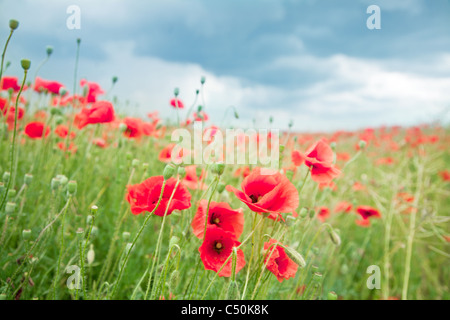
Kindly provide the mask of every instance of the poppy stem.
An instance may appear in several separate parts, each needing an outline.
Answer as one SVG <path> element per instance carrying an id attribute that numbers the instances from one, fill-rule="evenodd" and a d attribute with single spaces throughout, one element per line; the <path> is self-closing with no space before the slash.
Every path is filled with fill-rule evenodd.
<path id="1" fill-rule="evenodd" d="M 153 278 L 153 284 L 151 297 L 153 297 L 153 295 L 156 291 L 155 281 L 156 275 L 155 265 L 159 262 L 159 257 L 163 231 L 168 211 L 173 198 L 181 180 L 177 179 L 175 186 L 167 204 L 165 212 L 163 218 L 158 238 L 157 245 L 155 250 L 155 254 L 153 260 L 151 271 L 149 275 L 149 278 L 145 295 L 144 300 L 147 300 L 148 295 L 150 287 L 151 281 Z M 155 270 L 155 276 L 152 275 Z M 153 213 L 156 210 L 154 209 Z M 162 195 L 161 193 L 161 197 L 162 199 Z"/>
<path id="2" fill-rule="evenodd" d="M 220 176 L 216 176 L 215 180 L 215 184 L 214 189 L 213 189 L 209 198 L 205 215 L 205 223 L 204 228 L 203 239 L 205 239 L 206 232 L 207 228 L 207 225 L 209 217 L 209 210 L 211 201 L 214 194 L 216 190 L 220 180 Z"/>
<path id="3" fill-rule="evenodd" d="M 8 191 L 13 187 L 12 185 L 12 181 L 15 180 L 14 159 L 15 153 L 15 149 L 17 130 L 18 107 L 19 99 L 25 85 L 28 69 L 24 69 L 24 76 L 21 87 L 18 93 L 16 98 L 15 109 L 14 121 L 13 138 L 10 149 L 10 170 L 11 176 L 6 187 L 6 189 L 1 203 L 0 204 L 0 209 L 2 208 L 7 198 Z"/>
<path id="4" fill-rule="evenodd" d="M 11 38 L 14 31 L 12 28 L 5 44 L 4 49 L 2 54 L 0 70 L 0 78 L 1 82 L 3 81 L 2 74 L 3 76 L 3 71 L 4 61 L 6 53 L 7 48 Z"/>
<path id="5" fill-rule="evenodd" d="M 144 221 L 144 222 L 137 234 L 133 240 L 129 249 L 127 250 L 125 258 L 120 270 L 116 283 L 110 296 L 110 298 L 114 297 L 114 295 L 117 289 L 119 284 L 122 277 L 123 272 L 126 267 L 130 254 L 136 243 L 146 226 L 151 216 L 152 216 L 159 206 L 161 202 L 163 195 L 166 183 L 166 180 L 164 180 L 161 188 L 161 192 L 157 203 L 154 209 L 149 213 Z"/>
<path id="6" fill-rule="evenodd" d="M 255 232 L 254 234 L 255 229 L 257 214 L 254 214 L 254 218 L 252 222 L 252 235 L 251 250 L 251 254 L 249 262 L 247 269 L 246 281 L 245 282 L 244 288 L 242 293 L 241 300 L 244 300 L 245 295 L 249 279 L 250 271 L 252 263 L 254 252 Z"/>

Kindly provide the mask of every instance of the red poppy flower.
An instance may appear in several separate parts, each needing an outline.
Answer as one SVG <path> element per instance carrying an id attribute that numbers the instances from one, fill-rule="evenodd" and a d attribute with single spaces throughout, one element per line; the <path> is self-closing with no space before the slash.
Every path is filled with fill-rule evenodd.
<path id="1" fill-rule="evenodd" d="M 322 206 L 323 207 L 319 207 L 317 213 L 317 217 L 321 222 L 325 222 L 329 217 L 330 215 L 330 211 L 328 207 Z"/>
<path id="2" fill-rule="evenodd" d="M 288 257 L 283 247 L 276 245 L 272 246 L 270 245 L 280 243 L 274 239 L 270 239 L 270 241 L 264 244 L 264 250 L 268 250 L 267 255 L 265 259 L 265 263 L 267 263 L 266 268 L 276 276 L 279 282 L 295 277 L 298 267 L 298 265 Z"/>
<path id="3" fill-rule="evenodd" d="M 227 203 L 223 202 L 218 203 L 216 202 L 211 202 L 209 209 L 207 226 L 214 225 L 224 230 L 232 233 L 237 240 L 242 234 L 244 223 L 243 209 L 233 210 Z M 208 201 L 204 199 L 200 201 L 200 203 L 191 225 L 194 233 L 199 239 L 203 238 L 205 223 L 205 214 L 207 209 Z"/>
<path id="4" fill-rule="evenodd" d="M 234 247 L 240 246 L 240 242 L 236 240 L 233 234 L 216 226 L 208 226 L 206 233 L 205 238 L 199 249 L 201 259 L 206 270 L 211 270 L 218 272 L 227 259 L 232 255 L 233 246 Z M 238 248 L 237 253 L 236 268 L 235 272 L 238 273 L 246 264 L 243 251 Z M 221 277 L 230 277 L 232 269 L 232 257 L 231 257 L 218 275 Z"/>
<path id="5" fill-rule="evenodd" d="M 311 178 L 316 182 L 320 183 L 324 183 L 329 182 L 340 174 L 340 170 L 336 168 L 333 164 L 333 152 L 330 146 L 322 139 L 317 142 L 313 145 L 303 154 L 298 151 L 294 150 L 291 155 L 293 163 L 298 166 L 304 163 L 311 171 Z"/>
<path id="6" fill-rule="evenodd" d="M 73 153 L 73 154 L 77 152 L 78 147 L 71 142 L 68 148 L 65 142 L 59 142 L 57 145 L 58 148 L 63 151 L 69 151 Z"/>
<path id="7" fill-rule="evenodd" d="M 80 86 L 83 87 L 87 85 L 88 89 L 87 96 L 86 98 L 88 103 L 95 103 L 98 95 L 104 94 L 104 92 L 100 86 L 100 85 L 94 82 L 89 82 L 84 79 L 83 78 L 80 82 Z"/>
<path id="8" fill-rule="evenodd" d="M 279 214 L 291 212 L 295 210 L 299 204 L 299 199 L 298 192 L 294 185 L 288 180 L 288 178 L 278 172 L 273 171 L 268 174 L 261 174 L 261 168 L 255 168 L 243 181 L 241 185 L 243 192 L 229 185 L 225 188 L 229 191 L 232 192 L 253 211 L 259 213 L 271 213 L 269 218 L 274 219 L 278 218 Z M 269 171 L 265 169 L 268 173 Z"/>
<path id="9" fill-rule="evenodd" d="M 446 170 L 442 171 L 438 174 L 441 176 L 442 180 L 447 182 L 450 181 L 450 171 Z"/>
<path id="10" fill-rule="evenodd" d="M 105 140 L 101 138 L 96 138 L 92 140 L 92 143 L 97 146 L 101 148 L 106 148 L 107 144 Z"/>
<path id="11" fill-rule="evenodd" d="M 20 86 L 18 82 L 18 77 L 6 76 L 1 79 L 1 86 L 0 90 L 7 90 L 11 89 L 15 92 L 17 92 L 19 91 L 21 86 Z"/>
<path id="12" fill-rule="evenodd" d="M 196 190 L 200 188 L 201 190 L 205 190 L 206 186 L 204 182 L 205 176 L 205 172 L 203 168 L 200 175 L 200 177 L 197 177 L 196 166 L 194 165 L 190 165 L 192 166 L 187 166 L 185 167 L 186 173 L 186 175 L 182 181 L 183 184 L 188 188 L 192 190 Z"/>
<path id="13" fill-rule="evenodd" d="M 79 130 L 89 124 L 106 123 L 112 122 L 115 118 L 113 105 L 107 101 L 100 101 L 93 104 L 91 108 L 83 108 L 77 116 L 78 126 Z"/>
<path id="14" fill-rule="evenodd" d="M 140 119 L 127 117 L 123 119 L 123 123 L 127 126 L 123 134 L 128 138 L 139 138 L 142 136 L 143 132 L 142 120 Z"/>
<path id="15" fill-rule="evenodd" d="M 170 105 L 174 107 L 175 108 L 183 109 L 184 107 L 184 105 L 181 100 L 175 98 L 170 100 Z"/>
<path id="16" fill-rule="evenodd" d="M 64 85 L 58 82 L 54 81 L 45 80 L 39 77 L 36 77 L 35 81 L 34 90 L 37 92 L 41 92 L 48 91 L 49 93 L 56 94 L 58 95 L 61 87 Z"/>
<path id="17" fill-rule="evenodd" d="M 141 183 L 129 186 L 127 186 L 128 192 L 126 196 L 127 201 L 131 204 L 131 212 L 135 215 L 145 212 L 151 212 L 157 205 L 161 192 L 164 179 L 163 176 L 155 176 L 147 179 Z M 190 208 L 191 204 L 191 196 L 187 189 L 180 183 L 178 186 L 170 203 L 167 213 L 168 216 L 175 210 L 182 210 Z M 167 180 L 163 193 L 163 196 L 159 205 L 154 214 L 163 217 L 176 184 L 176 179 L 172 178 Z"/>
<path id="18" fill-rule="evenodd" d="M 5 107 L 5 109 L 3 113 L 6 118 L 6 123 L 8 127 L 8 130 L 12 130 L 14 129 L 15 115 L 15 107 L 10 107 L 7 111 Z M 18 110 L 17 120 L 21 120 L 24 117 L 25 111 L 23 108 L 19 107 Z"/>
<path id="19" fill-rule="evenodd" d="M 338 203 L 334 209 L 334 212 L 344 212 L 348 213 L 351 212 L 353 206 L 352 205 L 352 204 L 346 201 L 342 201 Z"/>
<path id="20" fill-rule="evenodd" d="M 233 175 L 235 177 L 240 177 L 242 176 L 243 178 L 247 177 L 250 173 L 251 172 L 249 167 L 248 166 L 244 166 L 246 167 L 237 168 Z"/>
<path id="21" fill-rule="evenodd" d="M 176 144 L 172 143 L 168 145 L 160 152 L 159 157 L 158 157 L 160 161 L 167 163 L 172 162 L 172 152 L 173 150 L 176 146 Z M 189 150 L 183 149 L 181 149 L 176 156 L 175 154 L 174 157 L 174 162 L 178 164 L 182 163 L 182 158 L 189 153 Z"/>
<path id="22" fill-rule="evenodd" d="M 360 225 L 361 226 L 369 226 L 370 224 L 370 218 L 381 218 L 381 216 L 380 212 L 376 209 L 372 207 L 362 205 L 364 206 L 358 206 L 356 209 L 357 213 L 362 217 L 362 220 L 356 220 L 356 223 Z"/>
<path id="23" fill-rule="evenodd" d="M 207 121 L 209 120 L 209 116 L 203 111 L 198 112 L 200 113 L 195 113 L 193 114 L 194 120 L 195 121 Z"/>
<path id="24" fill-rule="evenodd" d="M 41 122 L 32 122 L 28 124 L 25 127 L 24 131 L 27 136 L 33 139 L 40 139 L 43 137 L 44 133 L 44 128 L 45 124 Z M 47 137 L 48 136 L 50 132 L 50 128 L 46 126 L 45 131 L 45 137 Z"/>
<path id="25" fill-rule="evenodd" d="M 67 137 L 69 129 L 66 125 L 58 125 L 55 129 L 55 131 L 54 132 L 60 137 L 64 139 Z M 71 140 L 72 139 L 76 137 L 76 133 L 72 131 L 70 135 Z"/>

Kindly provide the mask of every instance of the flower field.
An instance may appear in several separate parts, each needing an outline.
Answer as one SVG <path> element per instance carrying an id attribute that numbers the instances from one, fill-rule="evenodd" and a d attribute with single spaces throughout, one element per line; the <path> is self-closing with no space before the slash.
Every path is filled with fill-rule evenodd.
<path id="1" fill-rule="evenodd" d="M 44 79 L 29 72 L 30 60 L 20 60 L 24 73 L 20 77 L 9 75 L 7 63 L 2 59 L 0 80 L 0 299 L 5 300 L 102 300 L 106 299 L 199 300 L 310 300 L 449 299 L 450 219 L 450 130 L 437 122 L 409 127 L 392 126 L 348 131 L 304 133 L 288 128 L 277 131 L 256 131 L 247 135 L 244 127 L 232 144 L 237 156 L 245 155 L 245 162 L 229 159 L 218 139 L 228 129 L 211 123 L 202 93 L 208 89 L 208 79 L 200 76 L 195 101 L 181 101 L 177 87 L 165 106 L 173 115 L 170 120 L 159 118 L 157 109 L 139 117 L 130 117 L 100 84 L 77 77 L 78 50 L 83 42 L 78 38 L 74 84 Z M 195 124 L 202 124 L 200 146 L 210 154 L 181 146 L 172 139 L 174 133 L 195 134 Z M 251 143 L 260 153 L 263 143 L 276 159 L 276 166 L 253 161 Z M 10 20 L 11 39 L 19 26 L 17 21 Z M 231 122 L 240 115 L 238 108 L 227 114 Z M 112 89 L 121 80 L 114 77 L 109 85 Z M 9 56 L 17 64 L 21 58 Z M 47 48 L 48 59 L 53 48 Z M 51 68 L 51 58 L 46 67 Z"/>

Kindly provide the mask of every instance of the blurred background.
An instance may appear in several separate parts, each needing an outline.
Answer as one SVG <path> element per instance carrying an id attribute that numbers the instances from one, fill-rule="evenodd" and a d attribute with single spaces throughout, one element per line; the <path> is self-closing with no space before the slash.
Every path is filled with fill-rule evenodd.
<path id="1" fill-rule="evenodd" d="M 6 58 L 11 64 L 5 75 L 23 76 L 19 61 L 24 57 L 32 60 L 30 75 L 34 75 L 37 66 L 46 56 L 46 46 L 51 45 L 55 51 L 39 73 L 42 78 L 63 82 L 72 91 L 77 38 L 82 38 L 78 77 L 99 83 L 105 91 L 110 89 L 112 76 L 120 78 L 111 94 L 120 100 L 120 111 L 132 116 L 143 116 L 152 111 L 159 111 L 162 118 L 176 116 L 169 104 L 175 86 L 180 89 L 180 98 L 187 107 L 193 102 L 201 77 L 206 76 L 205 90 L 206 110 L 213 122 L 220 123 L 226 108 L 232 105 L 239 109 L 240 119 L 236 124 L 243 126 L 267 127 L 272 115 L 274 128 L 286 129 L 292 119 L 295 130 L 309 132 L 356 129 L 386 125 L 412 125 L 440 120 L 448 123 L 450 99 L 450 1 L 446 0 L 340 0 L 226 0 L 168 0 L 160 1 L 128 0 L 89 1 L 43 0 L 0 0 L 0 39 L 2 48 L 9 33 L 8 19 L 17 19 L 20 23 L 10 43 Z M 369 5 L 378 5 L 381 10 L 381 29 L 370 30 L 366 23 L 371 14 L 366 12 Z M 80 8 L 80 29 L 69 30 L 66 24 L 71 15 L 66 9 L 73 4 Z"/>

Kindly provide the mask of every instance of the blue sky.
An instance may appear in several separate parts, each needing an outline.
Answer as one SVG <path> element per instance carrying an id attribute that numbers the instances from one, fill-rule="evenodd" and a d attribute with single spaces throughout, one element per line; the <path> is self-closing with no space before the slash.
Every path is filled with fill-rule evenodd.
<path id="1" fill-rule="evenodd" d="M 51 60 L 39 71 L 42 77 L 61 81 L 72 89 L 76 38 L 82 38 L 79 76 L 99 83 L 108 90 L 113 75 L 120 77 L 113 94 L 121 100 L 120 109 L 135 117 L 158 109 L 163 117 L 175 117 L 168 104 L 175 86 L 180 88 L 180 98 L 189 106 L 192 102 L 201 76 L 206 76 L 205 93 L 206 109 L 214 122 L 220 123 L 226 108 L 232 104 L 238 108 L 241 118 L 237 124 L 248 127 L 254 118 L 259 127 L 267 126 L 269 115 L 274 117 L 273 127 L 284 129 L 292 119 L 295 129 L 303 131 L 324 131 L 398 124 L 408 125 L 448 118 L 450 99 L 450 0 L 444 0 L 358 0 L 226 0 L 175 0 L 155 1 L 133 0 L 84 1 L 46 0 L 0 0 L 0 39 L 7 39 L 7 21 L 12 18 L 19 20 L 20 25 L 11 42 L 6 59 L 13 63 L 7 74 L 20 75 L 20 58 L 28 57 L 35 68 L 45 56 L 45 47 L 50 44 L 55 48 Z M 374 4 L 381 8 L 381 30 L 370 30 L 366 27 L 367 7 Z M 66 26 L 68 5 L 78 5 L 81 10 L 81 30 L 69 30 Z"/>

